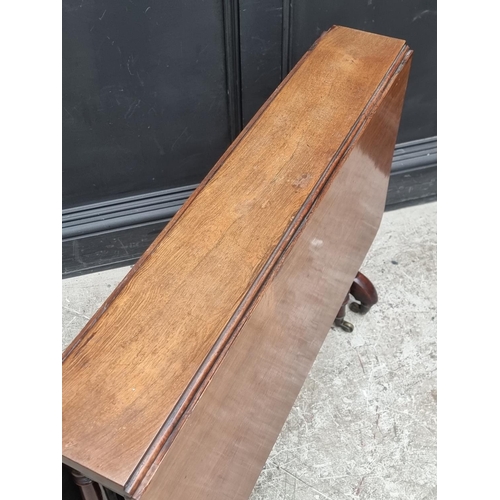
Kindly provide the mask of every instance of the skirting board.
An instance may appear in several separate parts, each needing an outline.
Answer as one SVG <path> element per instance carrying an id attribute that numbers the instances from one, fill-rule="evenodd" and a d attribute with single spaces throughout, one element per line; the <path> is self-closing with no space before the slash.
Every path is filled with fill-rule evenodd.
<path id="1" fill-rule="evenodd" d="M 196 184 L 184 187 L 140 195 L 63 210 L 62 227 L 62 268 L 63 278 L 134 264 L 195 189 Z M 396 145 L 386 203 L 386 211 L 436 200 L 437 194 L 437 137 L 431 137 Z"/>

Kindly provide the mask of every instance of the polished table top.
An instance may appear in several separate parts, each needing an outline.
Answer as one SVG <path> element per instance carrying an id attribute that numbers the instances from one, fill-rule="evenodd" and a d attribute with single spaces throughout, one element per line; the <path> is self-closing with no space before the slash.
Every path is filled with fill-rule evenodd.
<path id="1" fill-rule="evenodd" d="M 66 351 L 63 363 L 63 461 L 103 479 L 117 490 L 126 489 L 128 483 L 152 465 L 150 459 L 162 449 L 182 416 L 188 411 L 195 395 L 259 292 L 277 262 L 297 235 L 327 182 L 349 152 L 361 129 L 374 113 L 410 54 L 404 41 L 337 27 L 323 35 L 295 68 L 224 155 L 197 190 Z M 385 178 L 389 175 L 367 156 L 367 162 Z M 389 165 L 393 150 L 381 141 L 388 153 Z"/>

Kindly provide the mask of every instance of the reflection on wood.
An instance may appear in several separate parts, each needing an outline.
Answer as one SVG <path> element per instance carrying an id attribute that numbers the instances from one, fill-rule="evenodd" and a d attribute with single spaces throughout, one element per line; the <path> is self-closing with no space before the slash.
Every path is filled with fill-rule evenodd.
<path id="1" fill-rule="evenodd" d="M 391 162 L 409 70 L 411 53 L 403 41 L 338 27 L 321 37 L 264 106 L 65 353 L 63 365 L 63 462 L 122 495 L 148 500 L 243 499 L 247 498 L 329 329 L 378 229 L 384 208 Z"/>

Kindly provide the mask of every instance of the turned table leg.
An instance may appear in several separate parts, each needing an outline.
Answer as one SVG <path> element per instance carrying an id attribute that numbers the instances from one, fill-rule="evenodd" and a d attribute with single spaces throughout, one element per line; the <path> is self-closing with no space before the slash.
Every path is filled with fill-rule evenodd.
<path id="1" fill-rule="evenodd" d="M 71 472 L 73 479 L 74 483 L 79 487 L 81 494 L 83 500 L 107 500 L 103 494 L 99 484 L 86 477 L 76 470 L 72 469 Z"/>
<path id="2" fill-rule="evenodd" d="M 362 314 L 366 314 L 378 301 L 378 296 L 375 288 L 371 281 L 366 276 L 360 272 L 358 272 L 342 305 L 338 313 L 333 326 L 337 326 L 348 332 L 353 332 L 354 326 L 350 323 L 345 321 L 346 307 L 349 301 L 349 295 L 352 295 L 356 302 L 352 302 L 349 307 L 350 307 L 351 311 Z"/>
<path id="3" fill-rule="evenodd" d="M 347 332 L 352 332 L 354 328 L 354 326 L 350 323 L 346 321 L 345 322 L 346 307 L 349 300 L 349 292 L 346 296 L 344 301 L 340 309 L 334 322 L 334 326 L 338 326 Z"/>

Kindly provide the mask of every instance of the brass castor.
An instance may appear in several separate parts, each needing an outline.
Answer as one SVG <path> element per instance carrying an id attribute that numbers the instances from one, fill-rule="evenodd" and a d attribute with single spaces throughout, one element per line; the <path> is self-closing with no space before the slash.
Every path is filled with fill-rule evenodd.
<path id="1" fill-rule="evenodd" d="M 362 304 L 360 304 L 356 302 L 352 302 L 349 306 L 349 308 L 352 312 L 360 314 L 366 314 L 370 309 L 370 307 L 368 307 Z"/>
<path id="2" fill-rule="evenodd" d="M 341 328 L 346 332 L 350 333 L 353 332 L 354 328 L 354 325 L 349 322 L 348 322 L 343 319 L 336 319 L 334 323 L 334 326 L 337 326 Z"/>

